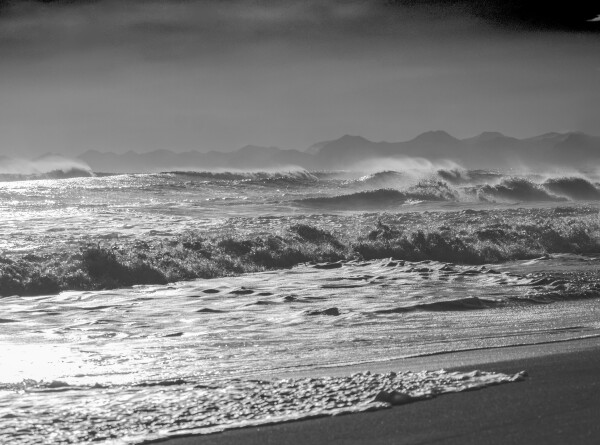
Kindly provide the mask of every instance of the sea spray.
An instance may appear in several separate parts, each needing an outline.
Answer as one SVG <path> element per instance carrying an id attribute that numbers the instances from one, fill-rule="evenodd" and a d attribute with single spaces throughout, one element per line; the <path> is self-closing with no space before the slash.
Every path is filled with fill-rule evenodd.
<path id="1" fill-rule="evenodd" d="M 586 179 L 581 177 L 558 177 L 556 178 L 550 178 L 543 183 L 544 188 L 557 195 L 566 197 L 573 200 L 596 200 L 600 199 L 600 191 L 596 186 Z"/>
<path id="2" fill-rule="evenodd" d="M 17 158 L 0 158 L 0 182 L 5 181 L 29 180 L 34 179 L 59 179 L 94 176 L 91 169 L 85 162 L 56 155 L 48 155 L 32 160 Z"/>
<path id="3" fill-rule="evenodd" d="M 281 182 L 288 181 L 295 184 L 300 183 L 304 181 L 309 182 L 314 182 L 319 180 L 314 174 L 303 169 L 296 168 L 288 170 L 258 171 L 231 170 L 227 171 L 223 170 L 205 171 L 178 171 L 166 172 L 163 174 L 171 174 L 185 177 L 186 176 L 197 180 L 212 181 L 240 181 L 264 183 L 280 181 Z"/>
<path id="4" fill-rule="evenodd" d="M 498 185 L 488 185 L 482 186 L 479 190 L 479 195 L 489 199 L 493 199 L 513 201 L 566 201 L 567 199 L 563 197 L 557 196 L 544 190 L 542 186 L 524 178 L 508 178 L 502 180 Z"/>
<path id="5" fill-rule="evenodd" d="M 403 191 L 388 188 L 357 192 L 350 194 L 334 196 L 307 198 L 296 201 L 299 205 L 319 208 L 351 210 L 366 210 L 389 209 L 397 208 L 407 203 L 421 202 L 458 201 L 457 193 L 449 187 L 444 182 L 428 181 L 422 181 L 414 185 Z"/>
<path id="6" fill-rule="evenodd" d="M 88 290 L 145 284 L 157 284 L 199 278 L 208 278 L 292 267 L 305 262 L 328 262 L 340 260 L 394 258 L 414 261 L 433 260 L 472 264 L 481 264 L 538 257 L 548 253 L 587 253 L 600 252 L 600 225 L 595 208 L 558 208 L 553 209 L 475 210 L 425 214 L 418 212 L 383 216 L 366 214 L 360 217 L 340 217 L 332 219 L 339 227 L 335 232 L 310 224 L 312 218 L 298 217 L 292 220 L 268 219 L 268 229 L 276 225 L 279 235 L 265 234 L 264 221 L 251 230 L 251 221 L 243 219 L 230 222 L 239 230 L 207 233 L 198 230 L 172 234 L 167 238 L 120 239 L 116 244 L 99 239 L 91 246 L 89 237 L 59 250 L 39 249 L 37 254 L 5 254 L 0 257 L 0 295 L 36 295 L 72 289 Z"/>

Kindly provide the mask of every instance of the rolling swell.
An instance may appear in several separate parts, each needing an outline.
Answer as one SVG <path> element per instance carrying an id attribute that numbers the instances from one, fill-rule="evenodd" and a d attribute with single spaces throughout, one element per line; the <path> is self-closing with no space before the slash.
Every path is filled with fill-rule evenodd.
<path id="1" fill-rule="evenodd" d="M 454 185 L 467 185 L 486 184 L 490 182 L 495 182 L 501 179 L 502 175 L 499 173 L 483 170 L 473 170 L 451 169 L 440 169 L 436 172 L 438 177 L 447 182 Z"/>
<path id="2" fill-rule="evenodd" d="M 356 182 L 362 185 L 374 187 L 383 188 L 401 184 L 403 180 L 406 181 L 406 177 L 401 172 L 393 171 L 381 171 L 376 173 L 375 173 L 359 178 Z"/>
<path id="3" fill-rule="evenodd" d="M 560 178 L 552 178 L 547 180 L 543 185 L 549 191 L 557 195 L 565 196 L 573 200 L 596 200 L 600 199 L 600 191 L 592 183 L 585 179 L 577 177 L 564 177 Z"/>
<path id="4" fill-rule="evenodd" d="M 341 195 L 329 197 L 322 197 L 308 198 L 295 201 L 301 205 L 313 207 L 323 207 L 333 209 L 355 210 L 378 209 L 388 208 L 402 205 L 412 201 L 428 201 L 437 202 L 449 200 L 449 195 L 427 190 L 417 190 L 401 191 L 393 189 L 379 189 L 371 191 L 363 191 L 345 195 Z"/>
<path id="5" fill-rule="evenodd" d="M 295 183 L 305 181 L 314 182 L 319 180 L 317 176 L 305 170 L 294 170 L 292 171 L 254 172 L 234 171 L 224 171 L 220 172 L 208 171 L 180 171 L 166 172 L 177 175 L 191 177 L 198 180 L 211 181 L 235 181 L 256 182 L 287 181 Z"/>
<path id="6" fill-rule="evenodd" d="M 425 179 L 409 187 L 405 187 L 402 183 L 411 180 L 402 173 L 394 171 L 381 171 L 350 182 L 354 185 L 365 190 L 359 190 L 355 192 L 341 195 L 307 198 L 294 201 L 300 205 L 319 208 L 328 208 L 336 210 L 372 210 L 393 208 L 415 201 L 421 202 L 468 201 L 479 200 L 485 202 L 493 201 L 526 202 L 560 202 L 572 200 L 600 200 L 600 190 L 588 180 L 578 177 L 566 177 L 549 179 L 542 183 L 523 177 L 503 177 L 498 172 L 454 170 L 439 170 L 435 173 L 438 179 Z M 368 190 L 372 187 L 378 187 L 373 190 Z"/>
<path id="7" fill-rule="evenodd" d="M 549 193 L 541 186 L 533 182 L 523 178 L 508 178 L 503 180 L 498 185 L 485 185 L 480 188 L 478 194 L 485 199 L 496 199 L 512 201 L 566 201 L 566 198 L 557 196 Z"/>
<path id="8" fill-rule="evenodd" d="M 92 177 L 96 175 L 91 170 L 84 168 L 74 167 L 63 170 L 64 169 L 58 169 L 47 172 L 27 174 L 0 173 L 0 182 L 35 180 L 46 180 L 65 179 L 85 177 Z"/>
<path id="9" fill-rule="evenodd" d="M 206 183 L 235 183 L 241 185 L 254 185 L 270 187 L 295 187 L 312 186 L 317 183 L 326 188 L 329 184 L 338 189 L 341 180 L 346 188 L 355 192 L 339 195 L 307 198 L 294 201 L 298 204 L 311 207 L 353 210 L 383 209 L 397 207 L 412 201 L 440 202 L 445 201 L 464 201 L 471 202 L 478 199 L 485 202 L 492 201 L 558 202 L 570 200 L 600 200 L 600 190 L 590 181 L 582 177 L 569 177 L 551 178 L 542 183 L 536 178 L 520 176 L 507 177 L 497 172 L 482 170 L 440 169 L 415 178 L 411 173 L 389 170 L 380 171 L 357 178 L 358 172 L 311 172 L 304 170 L 278 171 L 175 171 L 167 174 L 179 176 L 193 182 Z M 89 175 L 88 171 L 81 175 Z"/>

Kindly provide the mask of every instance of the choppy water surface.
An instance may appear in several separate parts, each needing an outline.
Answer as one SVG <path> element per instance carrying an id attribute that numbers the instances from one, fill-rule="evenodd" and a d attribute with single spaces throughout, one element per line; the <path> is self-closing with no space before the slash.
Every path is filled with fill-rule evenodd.
<path id="1" fill-rule="evenodd" d="M 276 233 L 283 219 L 302 217 L 321 225 L 347 230 L 348 223 L 338 223 L 333 216 L 359 212 L 399 212 L 453 210 L 472 208 L 493 210 L 515 206 L 533 208 L 585 203 L 596 207 L 600 194 L 594 178 L 572 177 L 547 178 L 536 176 L 514 177 L 491 172 L 442 171 L 413 174 L 405 172 L 381 172 L 362 176 L 351 172 L 310 173 L 305 171 L 270 173 L 171 173 L 126 175 L 49 180 L 0 182 L 0 248 L 5 252 L 24 252 L 91 241 L 150 239 L 169 237 L 186 230 L 198 229 L 217 232 L 246 230 Z"/>
<path id="2" fill-rule="evenodd" d="M 133 442 L 185 432 L 210 432 L 225 428 L 327 413 L 373 408 L 373 397 L 384 389 L 419 397 L 511 380 L 501 375 L 402 374 L 370 377 L 366 374 L 339 380 L 302 380 L 265 382 L 274 372 L 319 369 L 325 375 L 327 366 L 375 361 L 455 350 L 537 343 L 600 335 L 600 256 L 556 253 L 538 259 L 477 266 L 434 261 L 409 262 L 398 259 L 361 260 L 300 265 L 294 268 L 231 277 L 99 291 L 69 291 L 54 295 L 4 297 L 0 302 L 0 439 L 7 443 L 38 443 L 41 437 L 51 437 L 53 443 L 76 443 L 98 440 Z M 300 171 L 292 174 L 165 174 L 0 183 L 0 249 L 7 255 L 54 251 L 87 242 L 158 239 L 165 241 L 183 231 L 275 233 L 288 221 L 303 221 L 338 232 L 359 230 L 356 225 L 376 222 L 381 211 L 407 213 L 408 222 L 420 219 L 419 212 L 448 212 L 454 223 L 469 229 L 498 212 L 510 210 L 580 214 L 593 221 L 598 217 L 594 181 L 587 179 L 509 178 L 493 173 L 447 173 L 416 181 L 394 172 L 355 177 L 346 173 L 315 174 Z M 504 236 L 502 232 L 486 233 L 482 236 Z"/>

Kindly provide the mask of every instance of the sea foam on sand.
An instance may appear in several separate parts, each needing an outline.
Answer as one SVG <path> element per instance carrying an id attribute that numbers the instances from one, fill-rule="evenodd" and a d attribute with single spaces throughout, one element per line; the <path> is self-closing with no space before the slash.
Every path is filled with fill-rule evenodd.
<path id="1" fill-rule="evenodd" d="M 97 441 L 118 445 L 192 434 L 209 434 L 229 429 L 270 424 L 317 417 L 375 410 L 434 397 L 440 394 L 472 390 L 498 384 L 520 381 L 527 375 L 524 371 L 513 375 L 483 371 L 461 372 L 440 371 L 432 371 L 373 374 L 367 371 L 342 377 L 297 378 L 268 381 L 256 380 L 233 380 L 216 385 L 206 385 L 180 380 L 173 380 L 120 387 L 72 387 L 60 382 L 39 383 L 28 382 L 1 390 L 3 397 L 10 399 L 9 408 L 0 410 L 2 425 L 0 437 L 8 443 L 21 445 L 38 443 L 43 436 L 55 444 L 70 444 Z M 55 396 L 45 409 L 39 409 L 46 403 L 45 392 L 54 392 Z M 31 416 L 30 407 L 36 405 L 36 417 Z M 156 391 L 157 387 L 169 387 L 167 391 Z"/>

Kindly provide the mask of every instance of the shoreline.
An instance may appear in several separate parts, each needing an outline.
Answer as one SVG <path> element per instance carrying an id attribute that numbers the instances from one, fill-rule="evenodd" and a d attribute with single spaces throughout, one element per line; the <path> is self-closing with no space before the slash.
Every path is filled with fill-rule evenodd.
<path id="1" fill-rule="evenodd" d="M 593 335 L 588 337 L 564 339 L 538 343 L 492 347 L 487 347 L 445 352 L 436 352 L 431 354 L 357 363 L 318 367 L 299 371 L 289 371 L 274 372 L 271 377 L 280 379 L 321 376 L 323 375 L 340 376 L 368 370 L 373 373 L 384 373 L 392 371 L 415 371 L 441 369 L 452 370 L 465 369 L 471 366 L 478 365 L 485 366 L 500 362 L 514 361 L 529 358 L 600 348 L 600 335 Z M 264 377 L 264 374 L 258 374 L 247 378 Z"/>
<path id="2" fill-rule="evenodd" d="M 236 429 L 214 434 L 185 436 L 144 442 L 166 445 L 308 443 L 323 444 L 369 443 L 378 444 L 407 443 L 534 443 L 570 443 L 585 444 L 600 443 L 600 425 L 597 421 L 597 414 L 600 410 L 600 377 L 596 374 L 600 366 L 600 337 L 594 337 L 549 343 L 465 351 L 331 368 L 320 368 L 302 372 L 273 374 L 273 378 L 285 378 L 315 375 L 346 375 L 367 369 L 373 373 L 408 370 L 415 371 L 441 369 L 469 371 L 475 369 L 512 374 L 526 369 L 529 375 L 523 382 L 486 387 L 480 390 L 451 394 L 444 394 L 432 399 L 377 411 L 289 422 L 259 427 Z"/>

